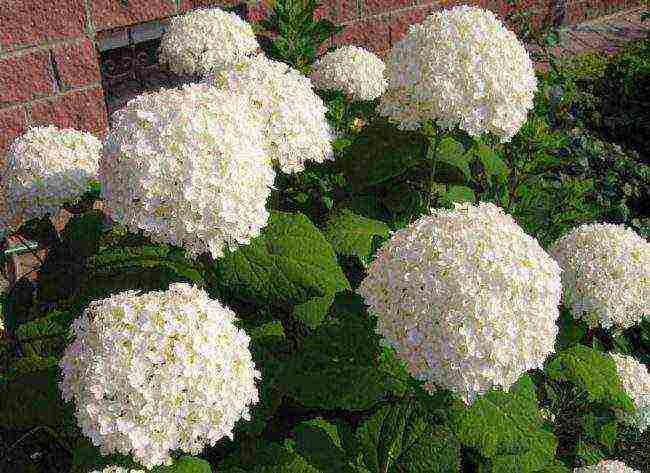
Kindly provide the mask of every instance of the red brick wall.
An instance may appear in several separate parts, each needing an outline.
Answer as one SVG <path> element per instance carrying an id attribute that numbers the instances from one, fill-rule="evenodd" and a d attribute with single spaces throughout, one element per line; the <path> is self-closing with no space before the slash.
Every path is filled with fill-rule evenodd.
<path id="1" fill-rule="evenodd" d="M 92 132 L 103 139 L 108 125 L 99 69 L 97 32 L 184 13 L 194 8 L 214 5 L 231 6 L 239 2 L 228 0 L 130 0 L 125 7 L 120 0 L 3 0 L 0 10 L 0 160 L 4 155 L 8 144 L 31 125 L 51 123 L 61 127 L 71 127 Z M 463 3 L 476 4 L 502 15 L 507 12 L 504 0 L 479 0 L 472 2 L 417 0 L 324 0 L 317 14 L 347 28 L 333 39 L 333 45 L 354 44 L 368 48 L 384 57 L 389 48 L 405 35 L 409 24 L 421 22 L 431 11 Z M 569 0 L 565 24 L 574 24 L 584 19 L 642 3 L 643 0 Z M 524 0 L 523 7 L 534 10 L 536 22 L 549 13 L 552 0 Z M 265 6 L 249 7 L 249 21 L 258 21 L 266 16 Z"/>

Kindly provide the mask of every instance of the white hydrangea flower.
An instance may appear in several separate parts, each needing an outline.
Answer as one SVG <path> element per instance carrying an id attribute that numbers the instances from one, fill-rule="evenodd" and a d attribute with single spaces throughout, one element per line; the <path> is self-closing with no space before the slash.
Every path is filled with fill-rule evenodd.
<path id="1" fill-rule="evenodd" d="M 93 301 L 72 326 L 76 339 L 66 350 L 60 362 L 64 378 L 59 384 L 63 399 L 75 402 L 75 413 L 79 426 L 105 456 L 116 452 L 131 456 L 149 470 L 157 465 L 172 465 L 170 452 L 179 449 L 195 456 L 207 445 L 213 445 L 226 435 L 232 440 L 234 424 L 241 418 L 250 420 L 249 405 L 258 403 L 258 392 L 254 381 L 262 376 L 256 369 L 248 347 L 250 338 L 233 323 L 236 313 L 210 298 L 204 290 L 182 283 L 171 284 L 167 291 L 154 291 L 143 294 L 138 291 L 126 291 L 98 301 Z"/>
<path id="2" fill-rule="evenodd" d="M 65 202 L 74 203 L 83 195 L 92 180 L 97 179 L 98 165 L 102 148 L 102 142 L 90 133 L 69 128 L 59 128 L 53 125 L 32 127 L 12 142 L 4 159 L 0 159 L 0 232 L 12 233 L 29 220 L 49 215 L 55 217 Z"/>
<path id="3" fill-rule="evenodd" d="M 594 465 L 573 469 L 574 473 L 641 473 L 640 471 L 632 469 L 626 465 L 622 462 L 617 460 L 603 460 L 596 465 Z"/>
<path id="4" fill-rule="evenodd" d="M 428 381 L 425 387 L 431 392 L 435 391 L 434 383 L 454 391 L 468 405 L 493 387 L 500 386 L 506 391 L 528 370 L 542 367 L 547 356 L 554 351 L 561 292 L 560 268 L 531 236 L 525 234 L 513 219 L 492 203 L 481 203 L 477 205 L 455 203 L 454 210 L 436 209 L 404 229 L 396 231 L 378 252 L 357 292 L 362 295 L 371 312 L 378 317 L 377 333 L 383 336 L 382 345 L 394 347 L 398 357 L 406 362 L 410 373 L 416 378 Z"/>
<path id="5" fill-rule="evenodd" d="M 384 74 L 386 67 L 383 61 L 373 53 L 357 46 L 346 45 L 326 54 L 314 63 L 311 79 L 317 89 L 324 90 L 340 90 L 357 101 L 371 101 L 382 95 L 386 89 L 388 84 Z"/>
<path id="6" fill-rule="evenodd" d="M 159 63 L 167 64 L 172 71 L 178 74 L 189 74 L 202 75 L 217 70 L 233 66 L 249 55 L 255 53 L 259 46 L 251 25 L 234 13 L 226 12 L 218 8 L 205 8 L 191 11 L 183 15 L 171 19 L 168 30 L 162 35 L 159 50 Z"/>
<path id="7" fill-rule="evenodd" d="M 574 317 L 584 319 L 593 329 L 599 325 L 605 328 L 616 326 L 626 329 L 640 322 L 643 317 L 647 315 L 650 304 L 650 243 L 631 229 L 624 226 L 606 223 L 596 223 L 580 225 L 554 243 L 548 251 L 564 270 L 562 276 L 564 291 L 562 304 L 571 309 Z"/>
<path id="8" fill-rule="evenodd" d="M 463 5 L 430 14 L 421 24 L 410 26 L 408 34 L 392 48 L 387 59 L 388 88 L 382 99 L 377 111 L 396 123 L 399 130 L 416 130 L 429 118 L 443 129 L 451 130 L 457 125 L 471 136 L 478 136 L 488 132 L 500 138 L 501 143 L 509 142 L 526 120 L 528 111 L 532 109 L 537 83 L 533 64 L 522 43 L 492 12 L 468 5 Z"/>
<path id="9" fill-rule="evenodd" d="M 647 369 L 646 366 L 637 361 L 634 357 L 622 355 L 615 353 L 610 353 L 616 364 L 618 373 L 625 391 L 633 400 L 638 411 L 633 414 L 624 413 L 620 419 L 631 425 L 635 425 L 642 433 L 646 430 L 650 424 L 650 374 Z"/>
<path id="10" fill-rule="evenodd" d="M 191 84 L 179 89 L 172 89 L 143 94 L 129 101 L 126 107 L 113 114 L 113 127 L 107 138 L 100 166 L 100 178 L 106 211 L 116 221 L 127 226 L 132 232 L 141 229 L 156 242 L 183 246 L 192 258 L 208 250 L 215 259 L 223 256 L 225 246 L 234 251 L 238 244 L 249 244 L 267 224 L 269 213 L 264 206 L 273 186 L 275 173 L 264 152 L 261 125 L 246 97 L 209 87 L 204 84 Z"/>
<path id="11" fill-rule="evenodd" d="M 109 465 L 111 466 L 106 466 L 103 470 L 99 471 L 100 470 L 94 470 L 89 473 L 145 473 L 145 470 L 137 469 L 132 469 L 119 466 L 115 465 Z"/>
<path id="12" fill-rule="evenodd" d="M 327 109 L 321 98 L 314 92 L 310 79 L 284 63 L 271 60 L 260 54 L 230 70 L 205 76 L 204 82 L 210 85 L 247 95 L 256 108 L 265 127 L 266 149 L 273 163 L 278 164 L 281 170 L 286 173 L 302 172 L 306 160 L 321 163 L 334 157 L 331 142 L 335 139 L 334 132 L 325 116 Z"/>

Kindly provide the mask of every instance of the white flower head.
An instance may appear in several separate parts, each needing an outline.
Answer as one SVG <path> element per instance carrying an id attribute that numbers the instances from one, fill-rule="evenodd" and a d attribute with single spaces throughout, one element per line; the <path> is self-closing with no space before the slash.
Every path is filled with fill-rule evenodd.
<path id="1" fill-rule="evenodd" d="M 183 246 L 192 258 L 208 250 L 215 259 L 223 256 L 225 246 L 234 251 L 238 244 L 248 244 L 267 225 L 269 214 L 265 207 L 276 175 L 264 152 L 261 126 L 246 97 L 209 87 L 204 84 L 191 84 L 181 88 L 143 94 L 129 101 L 126 107 L 113 114 L 113 126 L 108 136 L 100 163 L 102 191 L 106 210 L 113 219 L 134 231 L 141 229 L 156 242 Z"/>
<path id="2" fill-rule="evenodd" d="M 388 81 L 388 88 L 382 99 L 377 111 L 396 123 L 399 130 L 416 130 L 427 120 L 432 120 L 443 129 L 450 130 L 457 126 L 473 137 L 489 132 L 500 138 L 501 143 L 509 142 L 526 120 L 528 111 L 532 109 L 534 96 L 537 86 L 533 63 L 523 45 L 513 33 L 490 11 L 467 5 L 462 5 L 430 14 L 421 24 L 411 25 L 408 34 L 392 48 L 386 62 Z"/>
<path id="3" fill-rule="evenodd" d="M 618 373 L 625 391 L 633 401 L 637 410 L 634 414 L 625 413 L 621 420 L 630 425 L 635 425 L 642 433 L 646 430 L 650 424 L 650 374 L 645 366 L 639 362 L 632 356 L 621 355 L 616 353 L 610 353 L 615 362 Z"/>
<path id="4" fill-rule="evenodd" d="M 574 317 L 584 319 L 590 327 L 594 328 L 600 325 L 604 328 L 615 326 L 625 329 L 637 324 L 647 315 L 650 304 L 650 243 L 631 229 L 624 226 L 606 223 L 582 224 L 551 245 L 549 252 L 563 269 L 562 277 L 564 290 L 563 302 L 566 307 L 571 309 Z"/>
<path id="5" fill-rule="evenodd" d="M 573 469 L 574 473 L 641 473 L 640 471 L 632 469 L 626 465 L 622 462 L 617 460 L 603 460 L 596 465 L 594 465 Z"/>
<path id="6" fill-rule="evenodd" d="M 425 387 L 431 392 L 435 391 L 434 383 L 452 390 L 468 405 L 493 387 L 500 386 L 506 391 L 528 370 L 542 367 L 547 356 L 554 351 L 561 292 L 560 268 L 532 237 L 524 233 L 512 218 L 492 203 L 456 204 L 453 210 L 437 209 L 405 228 L 394 233 L 378 252 L 358 290 L 371 310 L 378 318 L 377 332 L 384 337 L 382 344 L 394 347 L 398 357 L 407 363 L 409 372 L 416 378 L 428 381 Z"/>
<path id="7" fill-rule="evenodd" d="M 79 426 L 104 455 L 119 453 L 133 456 L 134 460 L 150 469 L 157 465 L 172 465 L 170 452 L 179 449 L 195 456 L 207 445 L 213 445 L 226 435 L 232 440 L 234 424 L 241 418 L 250 420 L 249 405 L 259 402 L 255 379 L 261 379 L 261 373 L 256 370 L 249 347 L 250 338 L 233 324 L 236 314 L 228 308 L 209 298 L 204 290 L 182 283 L 171 284 L 167 291 L 154 291 L 142 294 L 138 291 L 127 291 L 91 303 L 72 325 L 76 340 L 66 349 L 60 363 L 64 378 L 59 384 L 63 399 L 75 402 L 75 413 Z"/>
<path id="8" fill-rule="evenodd" d="M 32 127 L 12 142 L 4 159 L 0 159 L 0 233 L 4 231 L 10 233 L 18 229 L 23 223 L 34 218 L 39 218 L 48 214 L 52 217 L 56 216 L 65 202 L 74 203 L 83 195 L 91 181 L 97 179 L 98 167 L 102 146 L 101 141 L 90 133 L 69 128 L 58 128 L 52 125 Z"/>
<path id="9" fill-rule="evenodd" d="M 89 473 L 145 473 L 145 470 L 137 469 L 132 469 L 119 466 L 115 465 L 107 466 L 100 471 L 95 469 Z"/>
<path id="10" fill-rule="evenodd" d="M 318 90 L 340 90 L 357 101 L 371 101 L 382 95 L 387 88 L 387 81 L 384 75 L 386 67 L 383 61 L 373 53 L 357 46 L 346 45 L 326 54 L 314 63 L 314 68 L 310 78 Z"/>
<path id="11" fill-rule="evenodd" d="M 251 25 L 234 13 L 226 12 L 218 8 L 206 8 L 191 11 L 183 15 L 171 19 L 168 30 L 162 35 L 159 50 L 159 63 L 168 65 L 173 72 L 200 75 L 224 68 L 229 68 L 256 51 L 260 47 Z"/>
<path id="12" fill-rule="evenodd" d="M 334 133 L 325 116 L 327 109 L 321 98 L 314 92 L 310 79 L 284 63 L 271 60 L 260 54 L 229 70 L 206 76 L 204 82 L 212 86 L 248 96 L 263 124 L 267 152 L 272 162 L 278 164 L 281 170 L 286 173 L 302 172 L 306 161 L 321 163 L 334 157 L 331 143 L 335 138 Z"/>

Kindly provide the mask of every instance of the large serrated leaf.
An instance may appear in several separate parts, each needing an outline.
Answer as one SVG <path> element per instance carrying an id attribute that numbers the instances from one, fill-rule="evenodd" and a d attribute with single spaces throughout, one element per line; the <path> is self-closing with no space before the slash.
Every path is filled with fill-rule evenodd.
<path id="1" fill-rule="evenodd" d="M 404 131 L 396 130 L 386 119 L 378 118 L 364 128 L 353 144 L 349 146 L 343 156 L 337 159 L 335 163 L 337 171 L 345 173 L 347 180 L 354 192 L 358 192 L 401 175 L 410 168 L 424 162 L 429 141 L 421 133 L 414 131 Z"/>
<path id="2" fill-rule="evenodd" d="M 430 148 L 428 154 L 430 155 L 430 159 L 434 159 L 439 162 L 444 163 L 460 170 L 467 181 L 471 179 L 471 171 L 469 166 L 474 158 L 473 154 L 470 152 L 466 152 L 462 144 L 450 137 L 444 137 L 440 142 L 436 150 L 435 156 L 433 156 L 433 148 Z"/>
<path id="3" fill-rule="evenodd" d="M 284 381 L 288 395 L 297 400 L 304 406 L 312 408 L 363 410 L 371 407 L 380 400 L 386 392 L 402 388 L 405 381 L 396 376 L 395 367 L 377 363 L 381 353 L 378 335 L 374 333 L 374 324 L 369 318 L 358 295 L 346 291 L 337 295 L 331 309 L 331 317 L 304 340 L 301 351 L 293 354 L 288 366 Z"/>
<path id="4" fill-rule="evenodd" d="M 383 407 L 359 427 L 356 434 L 364 463 L 369 471 L 378 472 L 396 471 L 414 473 L 423 471 L 444 473 L 460 471 L 460 446 L 450 431 L 443 426 L 431 425 L 418 408 L 417 402 L 410 400 Z"/>
<path id="5" fill-rule="evenodd" d="M 485 457 L 495 459 L 502 457 L 499 461 L 505 466 L 520 466 L 522 472 L 535 470 L 529 468 L 541 469 L 553 459 L 557 442 L 553 436 L 542 429 L 542 421 L 539 415 L 535 387 L 533 382 L 526 374 L 506 393 L 501 390 L 493 389 L 484 395 L 477 398 L 469 408 L 463 411 L 453 411 L 450 415 L 449 425 L 460 441 L 467 447 L 475 448 Z"/>
<path id="6" fill-rule="evenodd" d="M 510 172 L 510 170 L 506 164 L 491 147 L 479 143 L 474 150 L 476 155 L 482 163 L 486 173 L 490 177 L 495 176 L 506 177 Z"/>
<path id="7" fill-rule="evenodd" d="M 299 304 L 294 307 L 294 316 L 310 328 L 314 329 L 318 327 L 326 317 L 335 294 L 331 294 L 323 297 L 316 297 L 311 299 L 306 302 Z"/>
<path id="8" fill-rule="evenodd" d="M 247 445 L 246 450 L 241 446 L 233 453 L 225 457 L 216 470 L 220 472 L 229 473 L 250 472 L 259 473 L 322 473 L 317 469 L 310 465 L 300 454 L 295 451 L 295 442 L 286 438 L 283 444 L 274 442 L 266 443 L 259 438 L 251 445 Z"/>
<path id="9" fill-rule="evenodd" d="M 377 235 L 383 238 L 387 238 L 390 234 L 390 227 L 383 222 L 361 216 L 348 209 L 340 209 L 334 213 L 329 217 L 324 231 L 324 235 L 331 244 L 337 254 L 342 254 L 351 256 L 355 255 L 361 258 L 366 258 L 370 256 L 373 236 Z"/>
<path id="10" fill-rule="evenodd" d="M 342 472 L 347 467 L 348 459 L 336 426 L 320 418 L 316 418 L 308 421 L 302 422 L 293 429 L 296 443 L 296 451 L 307 460 L 310 465 L 322 471 Z"/>
<path id="11" fill-rule="evenodd" d="M 226 252 L 225 256 L 216 262 L 217 285 L 242 297 L 281 306 L 300 304 L 314 297 L 323 297 L 351 287 L 338 263 L 334 251 L 321 232 L 303 214 L 272 211 L 267 226 L 259 237 L 253 240 L 250 245 L 239 248 L 236 252 Z"/>
<path id="12" fill-rule="evenodd" d="M 586 391 L 591 402 L 603 402 L 620 407 L 630 412 L 634 412 L 634 406 L 629 396 L 625 393 L 618 375 L 614 361 L 611 356 L 583 345 L 577 344 L 556 354 L 549 360 L 545 371 L 551 380 L 558 381 L 569 381 Z"/>

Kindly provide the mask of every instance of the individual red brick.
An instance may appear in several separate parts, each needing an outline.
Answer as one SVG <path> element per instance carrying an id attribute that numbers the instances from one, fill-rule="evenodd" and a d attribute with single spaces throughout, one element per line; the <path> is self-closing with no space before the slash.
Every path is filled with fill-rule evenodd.
<path id="1" fill-rule="evenodd" d="M 389 35 L 389 27 L 384 21 L 375 19 L 376 20 L 362 20 L 346 25 L 344 30 L 340 33 L 334 36 L 333 40 L 335 46 L 348 45 L 354 45 L 366 48 L 372 52 L 390 48 Z"/>
<path id="2" fill-rule="evenodd" d="M 359 12 L 357 4 L 357 0 L 337 0 L 334 6 L 334 17 L 337 24 L 355 20 L 360 18 Z"/>
<path id="3" fill-rule="evenodd" d="M 93 42 L 86 37 L 81 42 L 74 44 L 65 44 L 52 47 L 55 62 L 60 78 L 63 90 L 67 90 L 71 88 L 79 87 L 101 81 L 101 76 L 99 68 L 99 60 L 97 56 Z"/>
<path id="4" fill-rule="evenodd" d="M 172 15 L 176 13 L 176 4 L 174 0 L 129 0 L 127 7 L 117 0 L 93 0 L 89 2 L 92 21 L 95 30 L 97 31 L 118 26 L 130 25 Z"/>
<path id="5" fill-rule="evenodd" d="M 0 105 L 4 102 L 22 102 L 51 95 L 57 92 L 56 85 L 52 74 L 49 53 L 45 51 L 38 51 L 0 60 Z"/>
<path id="6" fill-rule="evenodd" d="M 78 37 L 84 33 L 85 19 L 85 13 L 84 0 L 65 0 L 32 2 L 23 0 L 2 0 L 0 10 L 0 46 L 8 51 L 20 47 L 31 46 L 57 39 Z"/>
<path id="7" fill-rule="evenodd" d="M 427 16 L 434 10 L 434 6 L 428 6 L 426 7 L 419 7 L 412 10 L 400 13 L 392 13 L 390 16 L 390 36 L 391 46 L 395 44 L 406 36 L 410 25 L 422 23 Z"/>
<path id="8" fill-rule="evenodd" d="M 21 106 L 4 109 L 0 109 L 0 160 L 4 159 L 4 157 L 12 141 L 17 137 L 21 135 L 26 131 L 27 125 L 25 109 Z"/>
<path id="9" fill-rule="evenodd" d="M 62 128 L 69 127 L 93 133 L 98 139 L 103 139 L 108 129 L 107 114 L 102 87 L 98 86 L 91 89 L 74 91 L 53 98 L 32 103 L 30 112 L 32 123 L 41 125 L 52 124 Z"/>
<path id="10" fill-rule="evenodd" d="M 412 2 L 411 0 L 365 0 L 364 5 L 362 9 L 362 15 L 366 16 L 379 14 L 409 7 L 411 6 Z"/>

